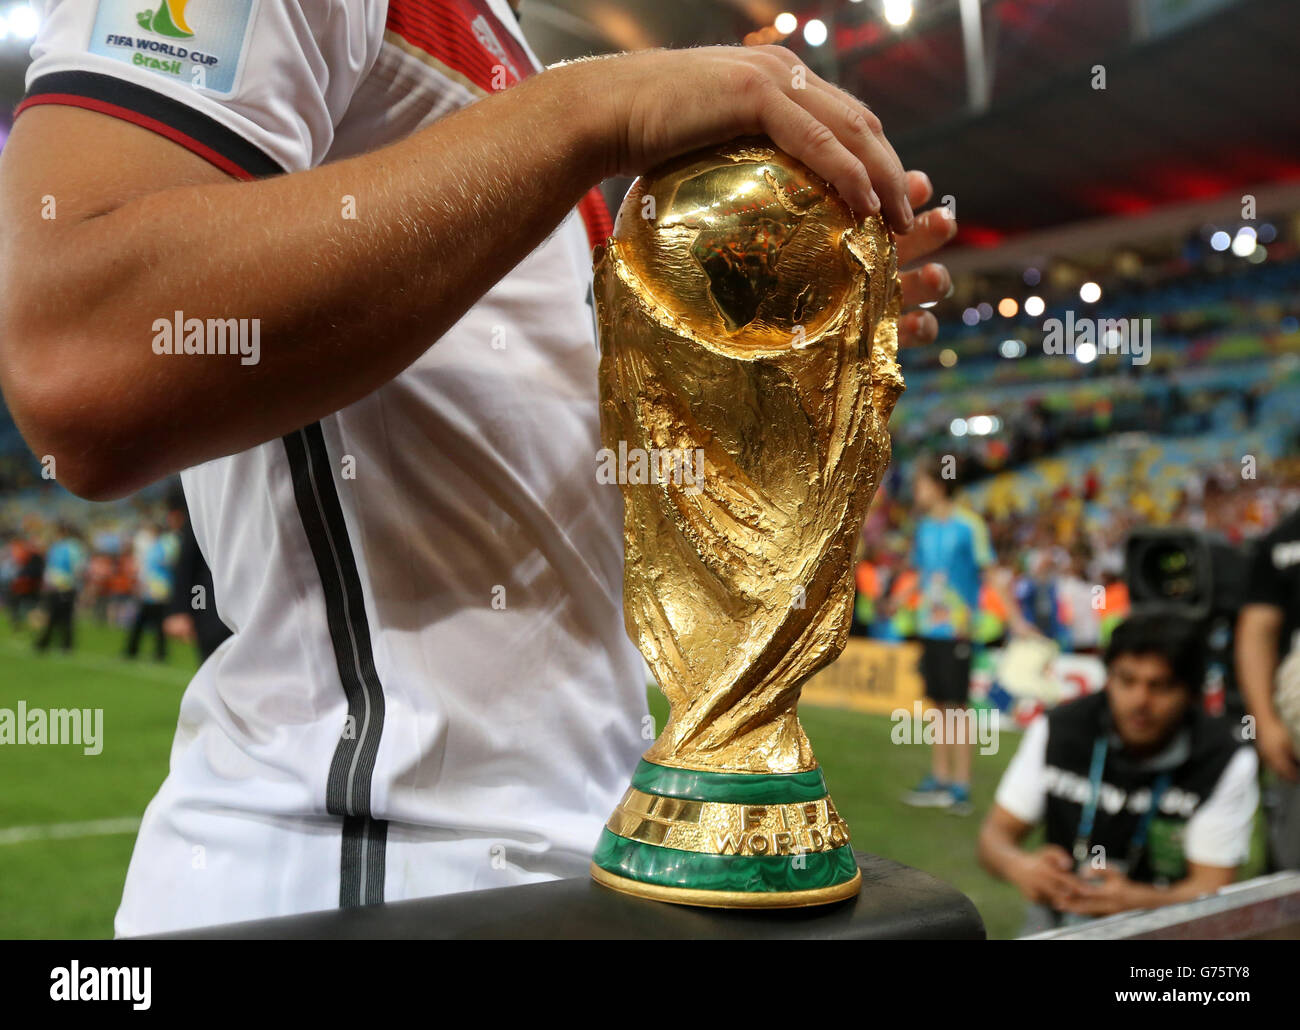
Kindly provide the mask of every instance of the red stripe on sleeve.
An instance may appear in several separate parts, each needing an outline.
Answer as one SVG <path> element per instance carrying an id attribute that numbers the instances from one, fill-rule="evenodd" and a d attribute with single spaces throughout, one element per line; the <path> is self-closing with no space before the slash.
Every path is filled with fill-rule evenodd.
<path id="1" fill-rule="evenodd" d="M 21 102 L 15 110 L 15 118 L 29 107 L 47 104 L 55 104 L 80 108 L 112 116 L 152 131 L 179 144 L 227 174 L 242 181 L 252 181 L 256 176 L 238 164 L 187 134 L 165 123 L 115 104 L 75 94 L 49 93 L 32 96 Z"/>

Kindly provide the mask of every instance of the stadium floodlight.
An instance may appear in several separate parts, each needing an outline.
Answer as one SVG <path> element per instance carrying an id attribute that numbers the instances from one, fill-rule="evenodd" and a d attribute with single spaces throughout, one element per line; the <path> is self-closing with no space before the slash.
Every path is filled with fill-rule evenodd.
<path id="1" fill-rule="evenodd" d="M 1043 299 L 1036 295 L 1028 297 L 1025 301 L 1023 308 L 1025 313 L 1031 317 L 1037 317 L 1043 314 L 1045 310 L 1045 303 Z"/>
<path id="2" fill-rule="evenodd" d="M 1239 229 L 1231 245 L 1232 252 L 1239 257 L 1248 257 L 1255 251 L 1257 244 L 1256 231 L 1251 227 L 1247 226 Z"/>
<path id="3" fill-rule="evenodd" d="M 993 308 L 988 302 L 982 302 L 977 305 L 977 310 L 980 320 L 987 320 L 991 318 L 993 313 Z"/>
<path id="4" fill-rule="evenodd" d="M 950 348 L 945 348 L 940 352 L 939 359 L 941 366 L 945 368 L 952 368 L 957 364 L 958 358 L 956 352 Z"/>
<path id="5" fill-rule="evenodd" d="M 975 326 L 980 320 L 980 315 L 978 310 L 974 307 L 968 307 L 963 311 L 962 318 L 963 323 L 968 326 Z"/>
<path id="6" fill-rule="evenodd" d="M 1009 318 L 1013 317 L 1019 312 L 1019 307 L 1016 301 L 1010 297 L 1004 297 L 999 303 L 997 311 L 1002 317 Z"/>
<path id="7" fill-rule="evenodd" d="M 1097 348 L 1095 344 L 1090 342 L 1085 341 L 1078 344 L 1075 350 L 1075 356 L 1076 360 L 1083 364 L 1088 364 L 1095 360 L 1097 356 Z"/>
<path id="8" fill-rule="evenodd" d="M 962 418 L 954 418 L 951 422 L 949 428 L 951 435 L 958 437 L 962 437 L 966 435 L 968 431 L 968 425 L 966 420 Z"/>
<path id="9" fill-rule="evenodd" d="M 1210 242 L 1211 247 L 1216 251 L 1222 251 L 1227 250 L 1231 243 L 1231 238 L 1227 232 L 1220 230 L 1214 233 L 1211 237 Z"/>
<path id="10" fill-rule="evenodd" d="M 977 415 L 968 420 L 968 430 L 972 435 L 983 436 L 989 435 L 993 430 L 993 419 L 987 415 Z"/>
<path id="11" fill-rule="evenodd" d="M 1021 357 L 1027 351 L 1027 347 L 1022 341 L 1017 338 L 1009 338 L 1001 342 L 1000 349 L 1000 353 L 1004 358 L 1013 359 Z"/>
<path id="12" fill-rule="evenodd" d="M 798 22 L 796 16 L 788 12 L 783 12 L 778 14 L 774 21 L 774 26 L 778 31 L 784 35 L 790 35 L 798 28 Z"/>
<path id="13" fill-rule="evenodd" d="M 19 40 L 29 41 L 35 38 L 39 25 L 39 16 L 29 3 L 19 3 L 12 6 L 5 12 L 4 19 L 7 30 L 7 34 Z"/>
<path id="14" fill-rule="evenodd" d="M 1095 282 L 1084 282 L 1080 288 L 1079 293 L 1080 298 L 1086 303 L 1095 303 L 1100 299 L 1102 292 L 1101 287 Z"/>
<path id="15" fill-rule="evenodd" d="M 824 44 L 828 36 L 828 31 L 824 22 L 814 18 L 805 23 L 804 34 L 805 41 L 810 45 L 815 47 Z"/>
<path id="16" fill-rule="evenodd" d="M 909 23 L 914 13 L 913 0 L 884 0 L 883 9 L 884 18 L 892 26 L 901 27 Z"/>

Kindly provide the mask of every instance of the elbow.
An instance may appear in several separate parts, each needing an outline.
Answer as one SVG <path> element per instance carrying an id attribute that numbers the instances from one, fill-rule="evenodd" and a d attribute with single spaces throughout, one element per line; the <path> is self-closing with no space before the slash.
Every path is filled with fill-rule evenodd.
<path id="1" fill-rule="evenodd" d="M 129 446 L 130 430 L 99 378 L 58 356 L 68 350 L 64 345 L 45 346 L 39 337 L 28 335 L 23 350 L 27 356 L 17 355 L 13 346 L 5 346 L 0 372 L 0 388 L 17 428 L 39 462 L 43 479 L 54 481 L 78 497 L 92 501 L 106 501 L 121 498 L 150 482 L 143 462 L 133 459 L 139 449 Z M 10 340 L 11 325 L 5 325 L 5 337 Z"/>
<path id="2" fill-rule="evenodd" d="M 146 484 L 139 481 L 128 472 L 98 459 L 87 460 L 66 452 L 62 460 L 54 453 L 42 457 L 43 465 L 47 460 L 57 473 L 51 477 L 72 494 L 84 500 L 95 502 L 105 502 L 120 499 L 135 492 Z"/>

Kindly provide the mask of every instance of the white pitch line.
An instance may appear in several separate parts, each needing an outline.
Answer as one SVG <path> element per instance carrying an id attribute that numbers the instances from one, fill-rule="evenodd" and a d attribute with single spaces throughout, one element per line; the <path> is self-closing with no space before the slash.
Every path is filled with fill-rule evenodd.
<path id="1" fill-rule="evenodd" d="M 33 841 L 77 839 L 86 837 L 131 834 L 138 830 L 141 819 L 136 817 L 121 818 L 13 827 L 0 830 L 0 845 L 20 844 Z"/>

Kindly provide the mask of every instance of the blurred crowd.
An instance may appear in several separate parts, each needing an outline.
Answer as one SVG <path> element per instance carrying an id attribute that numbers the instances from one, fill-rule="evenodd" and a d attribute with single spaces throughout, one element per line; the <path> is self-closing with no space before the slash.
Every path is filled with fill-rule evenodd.
<path id="1" fill-rule="evenodd" d="M 959 492 L 959 500 L 985 520 L 1004 589 L 994 589 L 994 580 L 981 586 L 979 608 L 972 621 L 972 640 L 986 645 L 1004 638 L 1010 621 L 1005 599 L 1014 599 L 1024 619 L 1066 651 L 1093 653 L 1105 647 L 1111 631 L 1131 609 L 1125 579 L 1125 541 L 1132 530 L 1153 526 L 1178 527 L 1213 534 L 1234 545 L 1250 542 L 1272 529 L 1282 517 L 1300 507 L 1300 461 L 1292 460 L 1272 469 L 1267 478 L 1243 479 L 1236 465 L 1185 469 L 1172 504 L 1158 503 L 1138 465 L 1126 482 L 1103 483 L 1096 467 L 1085 467 L 1075 480 L 1044 488 L 1039 494 L 1010 497 L 995 488 L 972 495 Z M 917 514 L 901 475 L 892 475 L 873 503 L 861 540 L 856 568 L 855 633 L 885 640 L 907 639 L 916 636 L 916 614 L 921 601 L 919 577 L 910 563 Z"/>
<path id="2" fill-rule="evenodd" d="M 209 650 L 196 625 L 195 584 L 205 583 L 206 568 L 196 577 L 197 552 L 180 492 L 175 490 L 167 500 L 124 513 L 120 508 L 82 508 L 88 517 L 83 521 L 28 510 L 15 525 L 0 528 L 0 593 L 11 629 L 32 635 L 33 645 L 39 653 L 56 646 L 66 652 L 76 649 L 76 626 L 80 620 L 122 631 L 122 654 L 135 659 L 147 643 L 156 661 L 167 659 L 169 637 L 198 642 L 202 654 Z M 199 594 L 196 599 L 207 608 L 207 594 Z"/>

